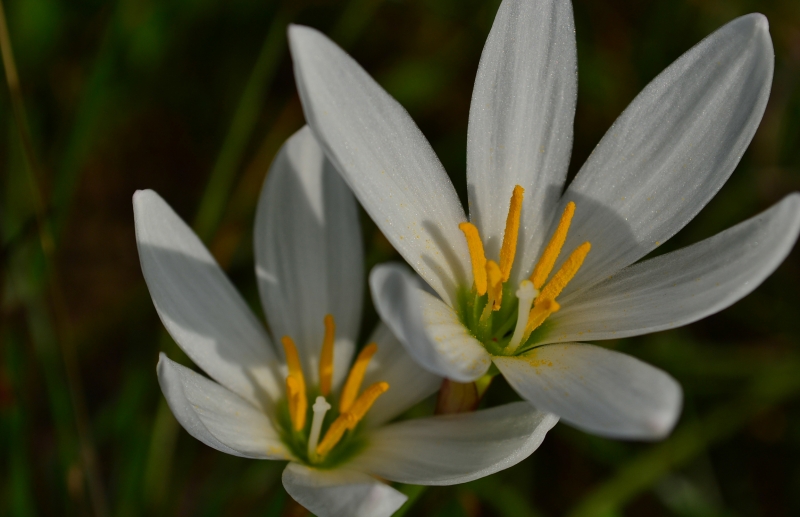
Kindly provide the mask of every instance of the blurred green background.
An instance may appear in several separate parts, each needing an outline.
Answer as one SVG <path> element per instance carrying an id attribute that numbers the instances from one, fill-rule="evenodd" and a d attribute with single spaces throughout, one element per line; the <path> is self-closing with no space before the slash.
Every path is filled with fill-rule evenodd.
<path id="1" fill-rule="evenodd" d="M 7 85 L 0 95 L 0 294 L 0 515 L 304 516 L 279 483 L 283 464 L 230 457 L 204 446 L 177 426 L 160 394 L 154 369 L 160 349 L 187 363 L 160 324 L 139 270 L 130 197 L 136 189 L 154 188 L 196 229 L 259 315 L 252 256 L 252 221 L 259 188 L 279 144 L 303 124 L 285 38 L 286 23 L 297 22 L 319 27 L 350 52 L 410 113 L 430 140 L 463 196 L 467 115 L 477 62 L 499 0 L 298 0 L 285 2 L 240 0 L 4 0 L 26 110 L 25 137 L 21 137 Z M 609 441 L 558 424 L 534 456 L 499 474 L 464 485 L 424 489 L 401 487 L 411 498 L 404 515 L 456 516 L 800 516 L 800 251 L 797 247 L 776 273 L 751 295 L 724 312 L 683 329 L 606 343 L 674 374 L 685 390 L 685 407 L 678 427 L 666 441 L 651 444 Z M 800 187 L 800 8 L 798 0 L 578 1 L 574 2 L 579 58 L 579 93 L 571 174 L 576 171 L 617 115 L 649 80 L 700 39 L 739 15 L 758 10 L 768 16 L 776 54 L 772 95 L 758 133 L 729 182 L 695 221 L 659 251 L 685 246 L 750 217 Z M 363 218 L 369 265 L 398 257 L 367 218 Z M 514 393 L 498 378 L 486 397 L 488 405 L 515 399 Z M 370 329 L 376 316 L 369 307 L 363 328 Z"/>

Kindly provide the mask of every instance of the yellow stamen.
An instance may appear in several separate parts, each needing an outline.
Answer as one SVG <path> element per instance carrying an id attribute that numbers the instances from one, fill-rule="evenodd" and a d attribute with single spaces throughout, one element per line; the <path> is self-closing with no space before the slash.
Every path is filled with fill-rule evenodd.
<path id="1" fill-rule="evenodd" d="M 351 409 L 341 414 L 331 425 L 322 441 L 317 447 L 316 451 L 319 456 L 324 456 L 340 441 L 346 431 L 354 429 L 358 423 L 364 416 L 380 395 L 389 389 L 388 383 L 384 382 L 380 382 L 372 385 L 365 390 L 352 405 Z"/>
<path id="2" fill-rule="evenodd" d="M 569 202 L 565 208 L 556 230 L 535 267 L 530 279 L 537 290 L 541 289 L 553 268 L 563 246 L 575 211 L 575 202 Z"/>
<path id="3" fill-rule="evenodd" d="M 477 228 L 471 223 L 465 222 L 458 225 L 464 234 L 466 239 L 471 260 L 475 285 L 478 295 L 483 296 L 486 292 L 487 288 L 486 269 L 486 260 L 483 245 Z"/>
<path id="4" fill-rule="evenodd" d="M 499 267 L 496 262 L 489 260 L 486 265 L 486 272 L 488 288 L 487 287 L 488 297 L 487 303 L 484 307 L 480 317 L 480 321 L 485 322 L 493 311 L 499 310 L 502 300 L 502 275 Z"/>
<path id="5" fill-rule="evenodd" d="M 553 313 L 559 310 L 560 306 L 555 300 L 549 299 L 542 299 L 542 301 L 536 303 L 530 311 L 524 333 L 520 343 L 525 343 L 530 336 L 531 333 L 537 328 Z"/>
<path id="6" fill-rule="evenodd" d="M 302 383 L 295 375 L 291 374 L 286 379 L 287 395 L 290 417 L 295 431 L 300 431 L 304 428 L 305 424 L 307 409 L 307 401 Z"/>
<path id="7" fill-rule="evenodd" d="M 502 286 L 503 282 L 501 269 L 496 262 L 489 260 L 486 266 L 489 300 L 488 304 L 492 304 L 492 310 L 495 311 L 499 310 L 502 302 Z"/>
<path id="8" fill-rule="evenodd" d="M 372 406 L 379 396 L 389 389 L 389 384 L 385 382 L 379 382 L 369 386 L 364 391 L 352 405 L 348 413 L 352 415 L 354 419 L 347 429 L 354 429 L 356 425 L 365 415 Z"/>
<path id="9" fill-rule="evenodd" d="M 284 348 L 289 374 L 295 376 L 303 386 L 305 392 L 305 384 L 303 372 L 296 346 L 290 336 L 284 336 L 281 340 Z"/>
<path id="10" fill-rule="evenodd" d="M 372 357 L 378 349 L 376 343 L 370 343 L 362 349 L 352 367 L 340 395 L 339 408 L 340 414 L 349 410 L 356 398 L 361 385 L 368 365 Z"/>
<path id="11" fill-rule="evenodd" d="M 324 319 L 325 331 L 322 348 L 320 356 L 319 371 L 320 391 L 321 395 L 327 397 L 330 392 L 331 388 L 333 372 L 333 349 L 335 334 L 335 323 L 332 314 L 327 314 Z"/>
<path id="12" fill-rule="evenodd" d="M 512 193 L 500 255 L 500 262 L 499 266 L 502 273 L 502 281 L 505 282 L 509 279 L 515 256 L 517 245 L 519 227 L 524 190 L 520 185 L 516 185 Z"/>
<path id="13" fill-rule="evenodd" d="M 541 292 L 539 297 L 543 299 L 550 299 L 554 300 L 561 292 L 566 285 L 571 281 L 581 266 L 591 248 L 590 242 L 585 242 L 573 251 L 569 258 L 566 260 L 559 270 L 548 283 Z"/>
<path id="14" fill-rule="evenodd" d="M 355 420 L 352 414 L 348 412 L 340 415 L 331 425 L 327 431 L 323 439 L 316 448 L 316 452 L 318 456 L 325 456 L 342 438 L 346 430 L 350 428 L 350 423 Z"/>
<path id="15" fill-rule="evenodd" d="M 307 408 L 306 388 L 302 368 L 296 346 L 293 341 L 289 336 L 285 336 L 281 340 L 284 348 L 289 374 L 286 380 L 290 414 L 295 430 L 302 430 L 305 424 Z"/>

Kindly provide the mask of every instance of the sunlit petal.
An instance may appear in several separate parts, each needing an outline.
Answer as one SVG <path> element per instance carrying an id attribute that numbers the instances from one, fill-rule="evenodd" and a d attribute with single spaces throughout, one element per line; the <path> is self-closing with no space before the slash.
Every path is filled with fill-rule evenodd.
<path id="1" fill-rule="evenodd" d="M 291 26 L 289 35 L 297 85 L 307 120 L 320 142 L 363 206 L 390 242 L 443 299 L 452 301 L 457 285 L 472 281 L 467 246 L 457 226 L 466 219 L 459 200 L 444 169 L 427 141 L 406 111 L 367 74 L 357 63 L 320 32 L 307 27 Z"/>
<path id="2" fill-rule="evenodd" d="M 467 178 L 470 203 L 470 219 L 479 229 L 490 257 L 498 256 L 505 226 L 510 196 L 515 185 L 521 185 L 526 191 L 513 279 L 517 282 L 529 272 L 537 257 L 563 188 L 570 156 L 577 89 L 577 71 L 575 33 L 571 3 L 566 0 L 506 0 L 501 4 L 482 54 L 470 108 L 467 153 Z"/>
<path id="3" fill-rule="evenodd" d="M 570 251 L 586 240 L 593 244 L 592 253 L 564 294 L 588 288 L 641 258 L 671 237 L 696 215 L 723 185 L 735 168 L 757 129 L 769 96 L 773 72 L 774 54 L 766 18 L 759 14 L 752 14 L 734 20 L 712 34 L 686 53 L 651 82 L 633 101 L 607 132 L 564 195 L 562 202 L 574 201 L 577 207 L 565 248 Z"/>
<path id="4" fill-rule="evenodd" d="M 277 379 L 277 359 L 266 332 L 200 240 L 161 197 L 152 190 L 136 191 L 133 200 L 137 242 L 142 270 L 155 307 L 164 325 L 178 344 L 194 362 L 219 383 L 250 401 L 266 407 L 279 396 L 281 383 Z"/>

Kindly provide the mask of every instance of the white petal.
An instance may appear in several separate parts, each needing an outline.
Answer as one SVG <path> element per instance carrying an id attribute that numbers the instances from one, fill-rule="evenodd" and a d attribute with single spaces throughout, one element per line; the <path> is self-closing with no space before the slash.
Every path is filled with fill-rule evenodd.
<path id="1" fill-rule="evenodd" d="M 189 434 L 211 447 L 226 453 L 238 456 L 260 459 L 291 459 L 292 455 L 282 443 L 276 430 L 265 413 L 234 393 L 216 383 L 169 359 L 161 352 L 157 368 L 159 383 L 170 408 L 176 418 Z"/>
<path id="2" fill-rule="evenodd" d="M 467 163 L 467 177 L 470 202 L 470 220 L 477 225 L 484 240 L 487 256 L 497 258 L 504 232 L 511 193 L 515 185 L 521 185 L 525 191 L 514 278 L 530 273 L 562 191 L 570 158 L 577 88 L 576 44 L 571 4 L 566 0 L 505 0 L 500 7 L 482 54 L 470 110 Z"/>
<path id="3" fill-rule="evenodd" d="M 273 336 L 276 340 L 289 335 L 298 346 L 305 373 L 314 386 L 318 381 L 318 358 L 323 340 L 325 314 L 333 314 L 336 325 L 336 339 L 334 360 L 336 380 L 342 380 L 349 366 L 355 341 L 359 331 L 364 283 L 363 254 L 360 226 L 355 199 L 324 154 L 307 126 L 288 139 L 273 162 L 261 193 L 256 220 L 254 241 L 259 289 Z"/>
<path id="4" fill-rule="evenodd" d="M 404 494 L 366 474 L 357 471 L 344 469 L 326 470 L 313 469 L 296 463 L 289 463 L 283 472 L 282 481 L 287 492 L 299 503 L 319 517 L 389 517 L 404 504 L 407 498 Z"/>
<path id="5" fill-rule="evenodd" d="M 232 391 L 265 408 L 280 395 L 280 385 L 276 380 L 277 359 L 266 332 L 198 237 L 158 194 L 150 190 L 136 191 L 133 200 L 137 244 L 143 273 L 157 312 L 170 334 L 191 359 L 215 380 Z"/>
<path id="6" fill-rule="evenodd" d="M 529 456 L 539 447 L 548 431 L 557 423 L 559 417 L 536 410 L 526 402 L 517 402 L 474 412 L 409 420 L 381 428 L 370 434 L 368 447 L 353 460 L 352 466 L 393 481 L 427 485 L 449 485 L 474 480 L 513 466 Z"/>
<path id="7" fill-rule="evenodd" d="M 800 195 L 795 193 L 765 212 L 700 243 L 631 266 L 588 290 L 560 300 L 562 309 L 552 316 L 541 342 L 573 341 L 577 339 L 609 339 L 649 333 L 690 323 L 726 308 L 751 292 L 772 273 L 791 251 L 800 231 Z"/>
<path id="8" fill-rule="evenodd" d="M 307 122 L 365 209 L 392 244 L 426 281 L 448 302 L 453 297 L 457 285 L 471 284 L 472 278 L 466 242 L 457 225 L 466 219 L 454 189 L 441 164 L 425 138 L 404 109 L 387 93 L 348 55 L 318 31 L 306 27 L 290 26 L 289 36 L 297 84 Z"/>
<path id="9" fill-rule="evenodd" d="M 390 389 L 380 396 L 366 415 L 368 425 L 377 426 L 392 419 L 437 391 L 442 383 L 442 378 L 424 369 L 416 363 L 386 325 L 381 322 L 368 340 L 377 344 L 378 348 L 369 365 L 363 383 L 364 387 L 383 381 L 389 383 Z"/>
<path id="10" fill-rule="evenodd" d="M 437 375 L 461 382 L 474 381 L 487 372 L 492 358 L 461 322 L 454 310 L 436 297 L 422 289 L 417 278 L 403 266 L 396 264 L 386 264 L 374 267 L 370 275 L 370 285 L 377 312 L 410 354 L 422 367 Z"/>
<path id="11" fill-rule="evenodd" d="M 576 343 L 540 346 L 521 356 L 492 358 L 511 386 L 524 398 L 539 409 L 559 415 L 565 422 L 594 434 L 616 438 L 639 439 L 657 439 L 666 436 L 672 429 L 680 412 L 682 401 L 682 392 L 678 383 L 666 373 L 633 357 L 596 346 Z"/>
<path id="12" fill-rule="evenodd" d="M 698 213 L 727 180 L 750 142 L 765 109 L 772 80 L 774 55 L 766 18 L 758 13 L 735 19 L 705 39 L 681 57 L 648 85 L 610 128 L 566 192 L 562 202 L 574 201 L 577 207 L 562 258 L 584 241 L 591 241 L 592 249 L 585 263 L 564 293 L 589 287 L 641 258 L 672 236 Z"/>

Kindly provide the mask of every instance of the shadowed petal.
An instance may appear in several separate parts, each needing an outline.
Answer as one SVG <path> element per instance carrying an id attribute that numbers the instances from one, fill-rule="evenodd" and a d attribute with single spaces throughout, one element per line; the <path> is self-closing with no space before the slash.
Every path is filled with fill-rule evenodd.
<path id="1" fill-rule="evenodd" d="M 157 193 L 147 190 L 136 192 L 133 199 L 137 243 L 142 270 L 152 299 L 160 318 L 170 334 L 191 359 L 215 380 L 232 391 L 265 408 L 281 394 L 280 385 L 276 378 L 277 359 L 266 332 L 197 236 Z"/>
<path id="2" fill-rule="evenodd" d="M 282 480 L 286 491 L 298 502 L 319 517 L 389 517 L 408 499 L 404 494 L 366 474 L 357 471 L 344 469 L 326 470 L 313 469 L 296 463 L 289 463 L 283 473 Z"/>
<path id="3" fill-rule="evenodd" d="M 159 383 L 170 408 L 174 416 L 189 434 L 209 446 L 226 453 L 249 458 L 286 460 L 293 458 L 281 441 L 269 418 L 260 410 L 239 396 L 216 383 L 171 360 L 161 352 L 157 368 Z"/>
<path id="4" fill-rule="evenodd" d="M 387 326 L 381 322 L 374 331 L 368 342 L 375 342 L 378 348 L 369 365 L 363 383 L 364 387 L 383 381 L 389 383 L 390 389 L 380 396 L 365 417 L 366 422 L 371 426 L 377 426 L 392 419 L 437 391 L 442 383 L 442 378 L 424 369 L 413 359 Z"/>
<path id="5" fill-rule="evenodd" d="M 539 339 L 542 343 L 588 339 L 611 339 L 654 332 L 691 323 L 728 307 L 754 290 L 778 267 L 791 250 L 800 231 L 800 195 L 795 193 L 763 213 L 708 239 L 686 248 L 651 259 L 624 269 L 609 279 L 584 292 L 561 299 L 562 309 L 551 316 L 546 333 Z"/>
<path id="6" fill-rule="evenodd" d="M 309 129 L 305 127 L 293 135 L 283 146 L 273 162 L 261 193 L 256 218 L 254 241 L 259 289 L 273 337 L 277 340 L 286 335 L 292 337 L 298 347 L 305 374 L 314 386 L 318 381 L 318 358 L 323 340 L 325 314 L 333 314 L 336 325 L 334 364 L 335 381 L 341 381 L 348 369 L 360 324 L 364 280 L 362 242 L 356 202 L 348 188 L 325 157 Z"/>
<path id="7" fill-rule="evenodd" d="M 570 424 L 591 433 L 607 437 L 648 440 L 662 438 L 670 432 L 679 416 L 682 400 L 682 392 L 678 383 L 665 372 L 627 355 L 596 346 L 576 343 L 540 346 L 518 357 L 492 357 L 495 363 L 511 386 L 524 398 L 539 409 L 554 413 Z"/>
<path id="8" fill-rule="evenodd" d="M 353 462 L 352 466 L 393 481 L 427 485 L 450 485 L 474 480 L 513 466 L 529 456 L 539 447 L 548 431 L 558 422 L 558 416 L 535 410 L 528 402 L 517 402 L 480 411 L 409 420 L 380 428 L 369 435 L 370 444 Z"/>

